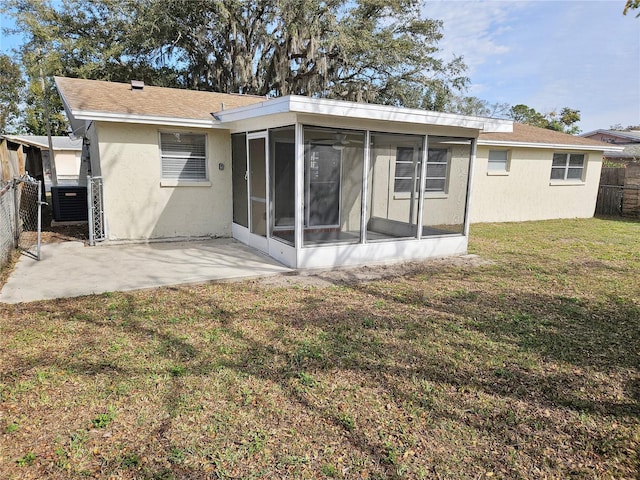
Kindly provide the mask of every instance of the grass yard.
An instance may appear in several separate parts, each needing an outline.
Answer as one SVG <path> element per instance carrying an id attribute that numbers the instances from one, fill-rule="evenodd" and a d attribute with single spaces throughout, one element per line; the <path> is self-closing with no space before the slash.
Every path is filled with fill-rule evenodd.
<path id="1" fill-rule="evenodd" d="M 141 478 L 145 479 L 252 478 L 452 478 L 589 479 L 638 478 L 640 469 L 640 223 L 594 219 L 473 226 L 470 250 L 489 262 L 476 267 L 427 261 L 403 277 L 324 287 L 303 286 L 277 287 L 258 282 L 226 283 L 102 295 L 0 307 L 0 478 Z"/>

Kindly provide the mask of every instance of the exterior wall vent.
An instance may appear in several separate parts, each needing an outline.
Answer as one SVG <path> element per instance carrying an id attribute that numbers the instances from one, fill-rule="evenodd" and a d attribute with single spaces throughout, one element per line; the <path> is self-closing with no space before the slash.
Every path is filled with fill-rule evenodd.
<path id="1" fill-rule="evenodd" d="M 131 89 L 134 90 L 143 90 L 144 86 L 144 81 L 138 80 L 131 80 Z"/>

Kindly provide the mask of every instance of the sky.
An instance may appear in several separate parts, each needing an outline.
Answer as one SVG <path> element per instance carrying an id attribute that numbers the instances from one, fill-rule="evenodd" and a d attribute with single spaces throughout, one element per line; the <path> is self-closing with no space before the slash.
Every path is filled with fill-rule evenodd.
<path id="1" fill-rule="evenodd" d="M 640 18 L 635 17 L 636 13 L 622 14 L 625 0 L 592 1 L 588 0 L 538 0 L 528 1 L 516 0 L 440 1 L 428 0 L 422 8 L 427 17 L 441 19 L 444 24 L 444 37 L 439 44 L 444 60 L 461 54 L 467 66 L 471 84 L 468 94 L 494 103 L 525 104 L 543 113 L 569 107 L 581 111 L 580 129 L 585 132 L 616 125 L 640 125 Z"/>
<path id="2" fill-rule="evenodd" d="M 495 103 L 524 104 L 546 114 L 567 107 L 581 111 L 580 129 L 585 132 L 618 124 L 624 126 L 640 124 L 640 20 L 634 12 L 623 16 L 624 0 L 475 0 L 425 0 L 422 8 L 426 16 L 442 20 L 444 37 L 439 44 L 441 58 L 450 59 L 457 55 L 463 55 L 471 82 L 468 94 Z M 20 37 L 0 35 L 0 52 L 8 53 L 20 43 Z M 0 16 L 0 27 L 12 27 L 6 16 Z"/>

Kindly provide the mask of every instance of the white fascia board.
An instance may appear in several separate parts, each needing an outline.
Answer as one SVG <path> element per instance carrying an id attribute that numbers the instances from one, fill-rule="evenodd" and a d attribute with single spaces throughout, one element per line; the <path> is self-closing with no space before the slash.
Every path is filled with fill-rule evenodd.
<path id="1" fill-rule="evenodd" d="M 170 126 L 198 127 L 203 128 L 227 128 L 212 117 L 211 120 L 158 116 L 114 113 L 85 111 L 71 111 L 72 117 L 78 120 L 85 120 L 124 123 L 146 124 Z"/>
<path id="2" fill-rule="evenodd" d="M 588 145 L 578 145 L 543 143 L 521 142 L 517 142 L 493 140 L 486 140 L 478 139 L 478 146 L 515 147 L 548 149 L 565 150 L 574 150 L 597 151 L 623 151 L 623 147 Z"/>
<path id="3" fill-rule="evenodd" d="M 475 117 L 382 105 L 370 104 L 297 96 L 287 96 L 252 105 L 215 113 L 216 117 L 223 122 L 241 121 L 247 119 L 279 113 L 300 113 L 349 118 L 353 118 L 425 125 L 450 126 L 480 130 L 487 132 L 513 132 L 513 121 L 507 120 Z"/>

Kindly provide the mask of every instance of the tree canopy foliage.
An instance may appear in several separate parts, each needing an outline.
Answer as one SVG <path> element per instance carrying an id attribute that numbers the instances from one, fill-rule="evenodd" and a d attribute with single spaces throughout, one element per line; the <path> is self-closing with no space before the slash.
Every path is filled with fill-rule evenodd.
<path id="1" fill-rule="evenodd" d="M 543 114 L 528 106 L 523 104 L 512 106 L 507 116 L 516 122 L 528 124 L 538 127 L 571 134 L 577 134 L 580 130 L 577 124 L 580 120 L 580 111 L 566 107 L 562 108 L 559 112 L 553 111 L 546 114 Z"/>
<path id="2" fill-rule="evenodd" d="M 0 132 L 8 132 L 16 129 L 15 121 L 19 114 L 19 104 L 24 83 L 19 65 L 12 60 L 8 55 L 0 54 Z"/>
<path id="3" fill-rule="evenodd" d="M 27 100 L 27 124 L 30 131 L 38 134 L 41 129 L 41 103 L 38 77 L 57 75 L 114 81 L 142 80 L 153 85 L 275 96 L 294 94 L 440 110 L 444 109 L 453 94 L 462 92 L 468 83 L 462 58 L 443 60 L 437 55 L 437 45 L 442 36 L 442 22 L 425 17 L 417 0 L 94 0 L 63 0 L 53 3 L 36 0 L 6 0 L 4 11 L 14 17 L 18 28 L 27 38 L 19 53 L 29 81 Z M 55 111 L 61 108 L 50 84 L 47 92 Z M 56 124 L 53 129 L 59 132 L 61 126 Z"/>
<path id="4" fill-rule="evenodd" d="M 638 9 L 640 8 L 640 0 L 627 0 L 624 8 L 623 13 L 625 16 L 629 11 L 633 10 Z M 640 17 L 640 13 L 639 12 L 636 16 L 636 17 Z"/>

